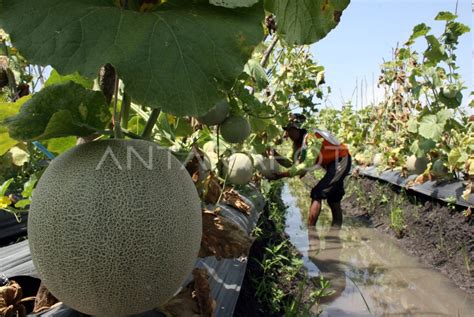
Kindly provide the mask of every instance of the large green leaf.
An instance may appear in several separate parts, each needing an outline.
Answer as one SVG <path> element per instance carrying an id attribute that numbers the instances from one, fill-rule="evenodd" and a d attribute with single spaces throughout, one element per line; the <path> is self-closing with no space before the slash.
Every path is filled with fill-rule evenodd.
<path id="1" fill-rule="evenodd" d="M 20 112 L 16 115 L 5 120 L 10 136 L 15 139 L 24 141 L 45 139 L 75 135 L 76 136 L 86 136 L 92 134 L 98 130 L 102 130 L 110 120 L 110 114 L 105 102 L 105 98 L 101 92 L 94 91 L 86 89 L 82 86 L 73 82 L 69 82 L 65 84 L 49 86 L 45 88 L 35 95 L 21 107 Z"/>
<path id="2" fill-rule="evenodd" d="M 5 119 L 15 115 L 19 112 L 20 108 L 26 101 L 30 99 L 29 95 L 18 100 L 14 103 L 0 103 L 0 156 L 3 155 L 19 142 L 10 137 L 7 127 L 4 124 Z"/>
<path id="3" fill-rule="evenodd" d="M 419 134 L 425 138 L 430 139 L 434 141 L 438 141 L 442 135 L 447 121 L 452 115 L 451 111 L 448 109 L 444 109 L 435 114 L 431 114 L 425 115 L 421 118 L 419 128 Z"/>
<path id="4" fill-rule="evenodd" d="M 416 25 L 413 29 L 413 31 L 410 37 L 409 42 L 411 43 L 416 39 L 422 36 L 424 36 L 428 34 L 428 32 L 432 29 L 424 23 L 423 23 Z"/>
<path id="5" fill-rule="evenodd" d="M 285 40 L 291 44 L 310 44 L 318 41 L 323 38 L 339 23 L 342 12 L 349 4 L 351 0 L 265 0 L 265 9 L 275 14 L 278 27 L 278 33 L 284 36 Z"/>
<path id="6" fill-rule="evenodd" d="M 113 64 L 132 98 L 140 103 L 178 115 L 204 115 L 221 97 L 221 90 L 230 88 L 241 73 L 254 48 L 263 38 L 262 20 L 265 14 L 260 4 L 250 8 L 227 9 L 202 1 L 170 0 L 154 8 L 151 13 L 120 9 L 113 0 L 1 0 L 0 5 L 0 25 L 9 33 L 14 44 L 30 62 L 42 65 L 51 65 L 63 75 L 78 71 L 81 75 L 91 78 L 96 77 L 99 67 L 107 63 Z"/>

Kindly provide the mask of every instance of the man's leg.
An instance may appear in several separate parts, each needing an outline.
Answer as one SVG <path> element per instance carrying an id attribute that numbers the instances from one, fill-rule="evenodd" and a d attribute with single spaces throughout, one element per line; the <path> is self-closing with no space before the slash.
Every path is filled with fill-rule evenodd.
<path id="1" fill-rule="evenodd" d="M 350 172 L 351 166 L 351 158 L 349 155 L 347 158 L 347 164 L 344 170 L 344 172 L 340 180 L 335 183 L 331 189 L 331 190 L 327 196 L 328 200 L 327 200 L 331 210 L 333 218 L 332 222 L 332 226 L 340 228 L 342 226 L 343 218 L 343 214 L 341 206 L 341 202 L 345 194 L 344 184 L 344 180 Z"/>
<path id="2" fill-rule="evenodd" d="M 322 203 L 321 205 L 321 200 L 313 200 L 311 205 L 309 214 L 308 219 L 308 226 L 315 226 L 319 217 L 320 211 L 321 213 L 321 209 Z"/>
<path id="3" fill-rule="evenodd" d="M 341 206 L 341 202 L 340 201 L 338 202 L 328 202 L 329 205 L 332 213 L 332 226 L 341 228 L 343 220 L 343 215 Z"/>

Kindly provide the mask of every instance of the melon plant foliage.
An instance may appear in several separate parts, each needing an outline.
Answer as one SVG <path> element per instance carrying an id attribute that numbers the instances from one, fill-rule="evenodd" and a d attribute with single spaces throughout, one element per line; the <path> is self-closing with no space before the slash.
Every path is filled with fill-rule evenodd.
<path id="1" fill-rule="evenodd" d="M 201 115 L 221 98 L 221 90 L 229 89 L 249 58 L 254 48 L 263 38 L 263 30 L 261 24 L 265 14 L 260 4 L 249 8 L 237 8 L 232 10 L 204 3 L 185 0 L 170 0 L 148 12 L 139 12 L 120 8 L 114 0 L 2 0 L 0 10 L 0 26 L 9 33 L 14 44 L 32 64 L 51 65 L 61 74 L 79 71 L 80 75 L 95 78 L 100 66 L 109 63 L 114 66 L 131 96 L 140 103 L 178 115 Z"/>
<path id="2" fill-rule="evenodd" d="M 250 7 L 255 1 L 192 1 L 185 0 L 151 1 L 147 7 L 140 1 L 130 1 L 130 7 L 124 10 L 120 1 L 104 0 L 1 0 L 0 5 L 0 27 L 10 34 L 13 43 L 32 64 L 51 65 L 61 74 L 78 72 L 85 77 L 94 78 L 100 66 L 109 63 L 115 67 L 128 92 L 138 103 L 178 115 L 202 115 L 222 97 L 222 92 L 231 88 L 237 76 L 241 73 L 255 46 L 262 41 L 264 12 L 262 3 L 257 3 Z M 340 13 L 348 4 L 349 0 L 327 1 L 300 1 L 266 0 L 265 4 L 268 10 L 275 13 L 281 26 L 281 34 L 291 43 L 300 44 L 313 42 L 325 36 L 339 21 Z M 285 11 L 286 2 L 306 4 L 297 7 L 293 4 Z M 301 23 L 293 23 L 294 17 Z"/>

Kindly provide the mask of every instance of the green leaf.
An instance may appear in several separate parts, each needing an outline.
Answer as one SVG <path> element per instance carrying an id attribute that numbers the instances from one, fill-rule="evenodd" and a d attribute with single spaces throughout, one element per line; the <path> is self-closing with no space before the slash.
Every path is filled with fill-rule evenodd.
<path id="1" fill-rule="evenodd" d="M 451 150 L 448 155 L 448 162 L 449 166 L 454 167 L 455 167 L 462 155 L 460 150 L 457 148 L 455 148 Z"/>
<path id="2" fill-rule="evenodd" d="M 351 0 L 334 0 L 330 1 L 326 0 L 265 0 L 265 9 L 275 14 L 278 27 L 278 33 L 283 36 L 286 41 L 290 44 L 295 44 L 299 45 L 306 44 L 311 44 L 318 41 L 326 36 L 332 29 L 336 27 L 340 20 L 343 11 L 349 4 Z"/>
<path id="3" fill-rule="evenodd" d="M 447 57 L 445 50 L 445 48 L 439 41 L 436 37 L 432 35 L 429 35 L 425 37 L 428 43 L 429 43 L 429 47 L 424 53 L 425 58 L 427 58 L 429 62 L 429 64 L 433 65 L 437 65 L 440 61 L 445 60 Z"/>
<path id="4" fill-rule="evenodd" d="M 198 116 L 207 113 L 222 97 L 222 90 L 230 89 L 242 71 L 254 48 L 263 38 L 262 22 L 265 13 L 260 4 L 250 8 L 228 9 L 212 5 L 205 1 L 169 0 L 147 12 L 124 10 L 116 6 L 116 2 L 109 0 L 2 0 L 0 14 L 0 24 L 10 35 L 15 46 L 32 64 L 51 65 L 61 74 L 77 72 L 89 78 L 96 78 L 99 67 L 107 63 L 114 65 L 130 96 L 138 103 L 181 116 L 188 115 Z"/>
<path id="5" fill-rule="evenodd" d="M 87 136 L 105 128 L 111 117 L 108 109 L 105 103 L 105 98 L 101 92 L 88 90 L 80 85 L 73 82 L 69 82 L 65 84 L 49 86 L 45 88 L 36 94 L 22 106 L 18 114 L 5 120 L 11 137 L 15 139 L 25 141 L 46 139 L 73 135 L 78 136 Z"/>
<path id="6" fill-rule="evenodd" d="M 431 114 L 425 115 L 420 118 L 419 133 L 422 136 L 427 139 L 430 139 L 434 141 L 438 141 L 442 135 L 445 125 L 447 121 L 452 115 L 451 111 L 448 109 L 444 109 L 435 114 Z"/>
<path id="7" fill-rule="evenodd" d="M 54 138 L 46 141 L 46 146 L 49 151 L 59 155 L 63 153 L 76 145 L 77 139 L 74 135 L 69 137 Z"/>
<path id="8" fill-rule="evenodd" d="M 421 118 L 421 120 L 419 128 L 419 134 L 424 137 L 428 139 L 432 139 L 436 141 L 441 137 L 443 130 L 444 126 L 444 122 L 443 124 L 438 123 L 436 115 L 425 115 L 425 116 Z"/>
<path id="9" fill-rule="evenodd" d="M 31 200 L 29 199 L 23 199 L 15 203 L 15 208 L 22 209 L 31 204 Z"/>
<path id="10" fill-rule="evenodd" d="M 81 85 L 85 88 L 89 89 L 93 89 L 94 82 L 80 75 L 76 72 L 75 73 L 63 76 L 59 74 L 56 70 L 52 70 L 52 71 L 48 79 L 45 83 L 44 87 L 47 87 L 56 84 L 62 84 L 71 81 Z"/>
<path id="11" fill-rule="evenodd" d="M 21 107 L 25 102 L 31 98 L 29 95 L 18 100 L 14 103 L 0 103 L 0 156 L 5 154 L 7 152 L 14 146 L 19 142 L 10 137 L 7 127 L 4 124 L 5 119 L 14 115 L 17 114 Z"/>
<path id="12" fill-rule="evenodd" d="M 193 132 L 193 128 L 189 122 L 184 118 L 180 117 L 182 118 L 176 118 L 176 123 L 174 127 L 174 132 L 175 136 L 180 137 L 186 137 L 190 136 Z"/>
<path id="13" fill-rule="evenodd" d="M 411 133 L 417 133 L 418 131 L 418 124 L 415 118 L 410 118 L 407 123 L 407 131 Z"/>
<path id="14" fill-rule="evenodd" d="M 450 12 L 446 11 L 440 11 L 435 18 L 435 20 L 442 21 L 449 21 L 453 20 L 457 18 L 457 15 L 454 14 Z"/>
<path id="15" fill-rule="evenodd" d="M 228 8 L 247 7 L 253 6 L 254 5 L 260 1 L 258 0 L 209 0 L 209 3 L 218 6 L 220 6 Z"/>
<path id="16" fill-rule="evenodd" d="M 245 72 L 254 78 L 256 83 L 259 90 L 261 90 L 268 86 L 269 82 L 268 83 L 268 78 L 265 72 L 265 71 L 258 61 L 252 59 L 250 60 L 249 60 L 244 69 Z"/>
<path id="17" fill-rule="evenodd" d="M 448 109 L 443 109 L 439 111 L 436 114 L 438 122 L 446 123 L 451 117 L 452 119 L 452 111 Z"/>
<path id="18" fill-rule="evenodd" d="M 413 30 L 412 34 L 410 37 L 410 42 L 412 42 L 416 39 L 422 36 L 424 36 L 432 29 L 424 23 L 423 23 L 416 25 Z"/>
<path id="19" fill-rule="evenodd" d="M 38 178 L 36 174 L 32 174 L 27 182 L 25 182 L 22 193 L 22 196 L 26 198 L 32 197 L 32 194 L 35 186 L 38 180 Z"/>
<path id="20" fill-rule="evenodd" d="M 13 178 L 11 178 L 7 180 L 0 186 L 0 196 L 5 196 L 6 192 L 13 181 Z"/>

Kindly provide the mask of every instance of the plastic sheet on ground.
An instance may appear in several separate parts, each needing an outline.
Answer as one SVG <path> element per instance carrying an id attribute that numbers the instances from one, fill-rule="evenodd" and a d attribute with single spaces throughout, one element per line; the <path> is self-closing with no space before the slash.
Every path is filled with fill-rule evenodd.
<path id="1" fill-rule="evenodd" d="M 20 222 L 17 221 L 16 217 L 12 214 L 4 211 L 0 211 L 0 241 L 5 241 L 22 235 L 26 235 L 27 212 L 22 212 L 21 215 Z"/>
<path id="2" fill-rule="evenodd" d="M 206 269 L 209 274 L 209 283 L 211 288 L 212 296 L 216 301 L 216 316 L 221 317 L 228 316 L 232 316 L 239 294 L 246 269 L 247 263 L 247 258 L 233 259 L 224 259 L 218 260 L 214 257 L 207 257 L 205 258 L 198 258 L 195 266 Z M 11 278 L 15 276 L 27 276 L 38 277 L 33 265 L 27 241 L 26 240 L 0 249 L 0 272 Z M 246 202 L 251 206 L 251 212 L 249 216 L 244 215 L 239 211 L 229 206 L 222 204 L 217 206 L 221 208 L 220 215 L 232 221 L 238 225 L 246 232 L 250 234 L 255 227 L 265 204 L 263 197 L 256 187 L 252 186 L 248 186 L 238 191 L 243 197 Z M 43 317 L 78 317 L 83 315 L 71 309 L 64 305 L 60 305 L 42 313 L 28 316 Z M 151 311 L 136 316 L 146 317 L 165 316 L 157 311 Z M 184 283 L 185 286 L 192 278 L 191 275 Z"/>
<path id="3" fill-rule="evenodd" d="M 470 194 L 467 201 L 462 196 L 463 192 L 465 188 L 462 180 L 453 180 L 451 181 L 444 181 L 440 182 L 432 181 L 428 181 L 422 184 L 418 184 L 409 187 L 409 189 L 427 196 L 429 196 L 442 201 L 451 203 L 455 203 L 460 206 L 466 207 L 470 207 L 474 206 L 474 194 Z M 417 175 L 412 175 L 407 178 L 401 176 L 400 172 L 390 170 L 379 172 L 376 167 L 370 166 L 372 167 L 357 167 L 356 169 L 360 175 L 382 180 L 401 187 L 406 187 L 410 181 L 414 180 Z"/>

